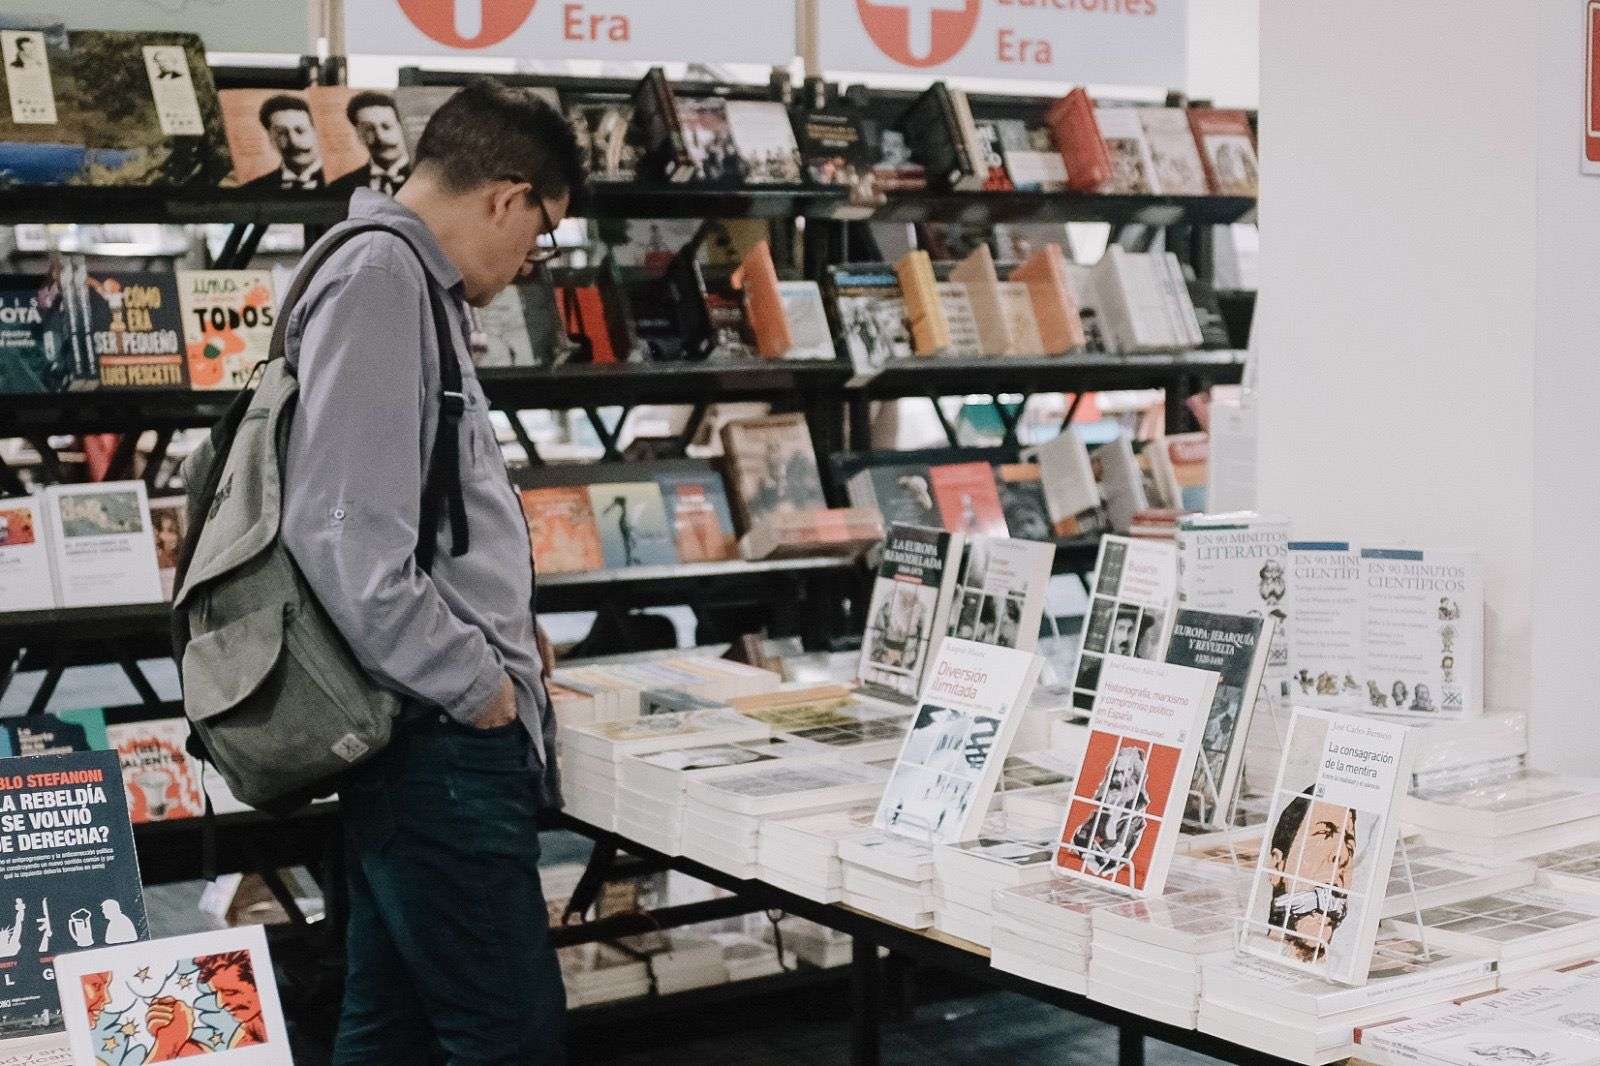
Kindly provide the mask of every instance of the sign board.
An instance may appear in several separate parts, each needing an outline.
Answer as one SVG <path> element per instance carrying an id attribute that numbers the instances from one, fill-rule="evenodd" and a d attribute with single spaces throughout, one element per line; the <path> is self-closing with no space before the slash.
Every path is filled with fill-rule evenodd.
<path id="1" fill-rule="evenodd" d="M 1584 146 L 1580 169 L 1587 174 L 1600 174 L 1600 87 L 1597 83 L 1597 59 L 1600 55 L 1600 0 L 1587 0 L 1584 13 L 1585 92 L 1584 105 Z"/>
<path id="2" fill-rule="evenodd" d="M 33 19 L 43 23 L 63 23 L 72 30 L 180 31 L 198 33 L 209 51 L 311 54 L 308 10 L 312 0 L 5 0 L 0 10 L 8 21 L 19 24 Z"/>
<path id="3" fill-rule="evenodd" d="M 345 0 L 345 28 L 351 51 L 376 54 L 501 56 L 532 60 L 577 59 L 618 61 L 789 64 L 795 56 L 796 28 L 794 0 Z"/>
<path id="4" fill-rule="evenodd" d="M 1187 83 L 1187 0 L 817 0 L 819 67 L 827 72 L 921 73 L 933 78 L 957 76 L 1180 88 Z"/>

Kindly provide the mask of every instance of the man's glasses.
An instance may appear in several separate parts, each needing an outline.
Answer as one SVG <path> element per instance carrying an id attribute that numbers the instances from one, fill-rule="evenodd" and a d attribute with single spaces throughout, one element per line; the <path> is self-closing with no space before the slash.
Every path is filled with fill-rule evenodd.
<path id="1" fill-rule="evenodd" d="M 538 206 L 543 222 L 542 231 L 536 239 L 536 246 L 527 261 L 532 267 L 547 264 L 561 257 L 567 251 L 557 245 L 557 227 L 553 225 L 548 211 L 541 199 Z"/>

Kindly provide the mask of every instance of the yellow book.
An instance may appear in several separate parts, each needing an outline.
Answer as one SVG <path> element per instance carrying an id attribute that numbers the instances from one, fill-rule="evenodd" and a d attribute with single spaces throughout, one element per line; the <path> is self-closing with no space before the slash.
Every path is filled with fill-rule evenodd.
<path id="1" fill-rule="evenodd" d="M 931 259 L 925 251 L 915 250 L 903 257 L 895 267 L 900 280 L 907 318 L 911 328 L 914 352 L 919 356 L 936 354 L 950 347 L 951 343 L 950 327 L 941 303 Z"/>

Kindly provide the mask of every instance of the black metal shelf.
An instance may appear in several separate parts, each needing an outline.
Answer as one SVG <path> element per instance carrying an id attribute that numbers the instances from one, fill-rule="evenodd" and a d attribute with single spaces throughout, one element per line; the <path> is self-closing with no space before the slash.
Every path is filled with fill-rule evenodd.
<path id="1" fill-rule="evenodd" d="M 267 870 L 317 863 L 338 828 L 338 803 L 314 804 L 284 818 L 251 811 L 214 816 L 214 873 L 225 873 Z M 203 869 L 207 831 L 205 818 L 189 818 L 173 821 L 144 823 L 134 826 L 142 882 L 148 886 L 196 880 L 212 872 Z"/>
<path id="2" fill-rule="evenodd" d="M 1049 357 L 915 358 L 892 362 L 862 387 L 867 399 L 879 399 L 976 394 L 1079 392 L 1167 387 L 1183 379 L 1198 379 L 1210 383 L 1230 384 L 1242 379 L 1246 353 L 1234 351 L 1197 351 L 1132 355 L 1070 354 Z"/>
<path id="3" fill-rule="evenodd" d="M 981 224 L 1021 222 L 1102 222 L 1117 226 L 1135 224 L 1158 226 L 1226 224 L 1254 220 L 1257 201 L 1252 197 L 1131 195 L 1058 192 L 929 192 L 896 193 L 873 216 L 875 221 L 902 222 L 955 222 Z"/>
<path id="4" fill-rule="evenodd" d="M 478 375 L 491 404 L 514 409 L 559 409 L 609 405 L 670 404 L 774 400 L 830 394 L 841 391 L 850 376 L 849 366 L 838 360 L 816 361 L 749 360 L 745 361 L 665 362 L 584 365 L 568 364 L 546 370 L 484 369 Z"/>

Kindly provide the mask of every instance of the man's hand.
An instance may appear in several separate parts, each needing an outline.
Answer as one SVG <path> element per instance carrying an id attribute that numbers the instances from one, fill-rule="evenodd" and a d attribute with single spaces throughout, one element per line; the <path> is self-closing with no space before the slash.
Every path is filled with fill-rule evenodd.
<path id="1" fill-rule="evenodd" d="M 541 660 L 543 677 L 548 680 L 551 676 L 556 656 L 551 642 L 543 626 L 536 621 L 536 630 L 537 646 Z"/>
<path id="2" fill-rule="evenodd" d="M 195 1026 L 195 1017 L 191 1008 L 186 1004 L 172 997 L 159 997 L 150 1002 L 146 1016 L 146 1026 L 155 1041 L 151 1061 L 163 1061 L 181 1056 L 189 1043 Z"/>
<path id="3" fill-rule="evenodd" d="M 508 725 L 517 719 L 517 711 L 515 687 L 509 675 L 504 675 L 499 691 L 472 716 L 470 723 L 473 727 L 482 730 L 493 729 Z"/>

